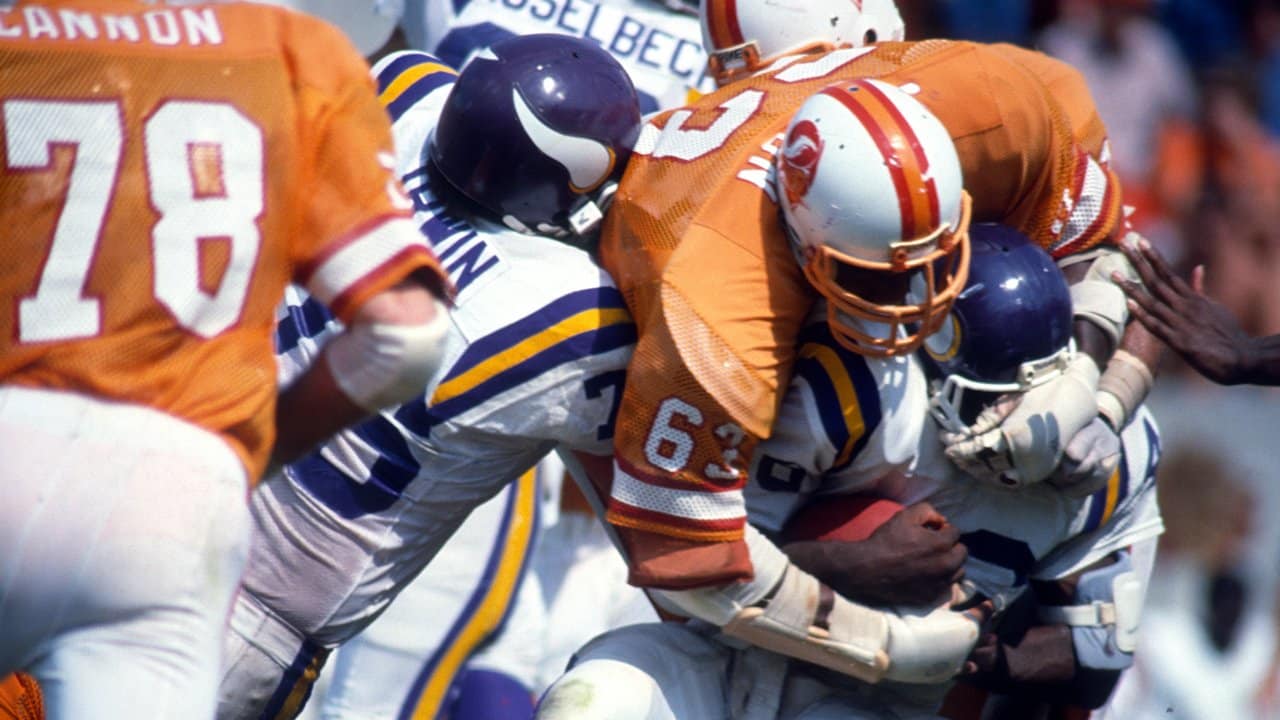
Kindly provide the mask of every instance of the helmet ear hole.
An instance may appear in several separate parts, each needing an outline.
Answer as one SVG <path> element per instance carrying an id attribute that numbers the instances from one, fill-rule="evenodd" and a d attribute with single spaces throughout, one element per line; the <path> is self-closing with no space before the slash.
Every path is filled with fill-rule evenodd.
<path id="1" fill-rule="evenodd" d="M 873 29 L 869 29 L 864 33 L 863 44 L 865 45 L 873 43 L 878 39 L 876 31 Z"/>

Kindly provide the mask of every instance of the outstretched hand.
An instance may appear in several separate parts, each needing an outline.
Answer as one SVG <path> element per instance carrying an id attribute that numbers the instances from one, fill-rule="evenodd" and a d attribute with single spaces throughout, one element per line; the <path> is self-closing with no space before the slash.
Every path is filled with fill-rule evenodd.
<path id="1" fill-rule="evenodd" d="M 962 578 L 967 549 L 959 541 L 959 531 L 926 501 L 905 507 L 879 527 L 865 540 L 857 542 L 839 541 L 799 541 L 786 544 L 782 548 L 794 563 L 849 599 L 869 605 L 897 605 L 920 606 L 932 604 L 951 592 L 951 586 Z"/>
<path id="2" fill-rule="evenodd" d="M 1122 249 L 1143 281 L 1143 286 L 1125 279 L 1117 273 L 1111 277 L 1128 295 L 1131 314 L 1205 377 L 1217 383 L 1228 385 L 1246 382 L 1251 362 L 1251 339 L 1226 307 L 1204 294 L 1204 266 L 1198 266 L 1192 271 L 1190 283 L 1173 273 L 1166 260 L 1145 240 L 1139 240 L 1136 245 L 1122 244 Z"/>

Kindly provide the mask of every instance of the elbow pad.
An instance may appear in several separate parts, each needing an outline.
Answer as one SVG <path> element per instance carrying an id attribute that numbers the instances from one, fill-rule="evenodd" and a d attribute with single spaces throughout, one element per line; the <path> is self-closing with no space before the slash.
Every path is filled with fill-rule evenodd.
<path id="1" fill-rule="evenodd" d="M 878 682 L 888 669 L 888 624 L 884 613 L 860 606 L 836 594 L 811 575 L 792 565 L 784 553 L 749 524 L 744 537 L 750 551 L 754 572 L 752 581 L 707 588 L 677 591 L 651 590 L 651 595 L 662 605 L 720 627 L 725 634 L 767 650 L 806 661 L 867 682 Z"/>
<path id="2" fill-rule="evenodd" d="M 978 640 L 979 626 L 973 618 L 949 608 L 949 600 L 933 608 L 885 610 L 864 606 L 846 599 L 795 566 L 789 566 L 777 586 L 762 601 L 738 612 L 722 629 L 724 633 L 770 651 L 800 659 L 872 684 L 885 680 L 904 683 L 931 684 L 947 681 L 956 676 Z"/>
<path id="3" fill-rule="evenodd" d="M 1132 665 L 1145 589 L 1143 582 L 1133 568 L 1129 550 L 1117 551 L 1117 561 L 1109 565 L 1085 571 L 1080 577 L 1074 597 L 1075 606 L 1042 606 L 1038 612 L 1042 622 L 1070 626 L 1077 662 L 1080 667 L 1092 670 L 1116 671 L 1125 669 Z"/>
<path id="4" fill-rule="evenodd" d="M 1089 268 L 1081 280 L 1070 286 L 1074 317 L 1089 321 L 1101 329 L 1109 338 L 1114 346 L 1118 346 L 1129 316 L 1126 297 L 1122 289 L 1111 280 L 1111 273 L 1115 271 L 1136 282 L 1141 282 L 1128 259 L 1116 248 L 1099 248 L 1063 261 L 1062 267 L 1079 262 L 1090 262 Z"/>
<path id="5" fill-rule="evenodd" d="M 354 403 L 371 412 L 401 403 L 422 392 L 438 368 L 443 357 L 443 341 L 450 325 L 449 311 L 441 302 L 435 300 L 435 316 L 429 323 L 418 325 L 397 325 L 373 322 L 352 325 L 330 342 L 325 354 L 330 372 L 339 387 Z"/>

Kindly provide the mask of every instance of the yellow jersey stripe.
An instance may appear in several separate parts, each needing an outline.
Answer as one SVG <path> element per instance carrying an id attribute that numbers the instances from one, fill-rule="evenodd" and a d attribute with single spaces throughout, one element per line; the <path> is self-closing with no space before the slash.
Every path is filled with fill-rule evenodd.
<path id="1" fill-rule="evenodd" d="M 589 308 L 569 317 L 493 355 L 461 374 L 442 383 L 437 388 L 431 399 L 431 405 L 437 405 L 464 394 L 507 369 L 520 363 L 570 337 L 605 326 L 632 322 L 626 309 L 612 308 Z"/>
<path id="2" fill-rule="evenodd" d="M 1118 466 L 1109 479 L 1107 485 L 1107 490 L 1103 513 L 1099 525 L 1104 524 L 1112 517 L 1118 503 L 1121 475 L 1119 467 Z"/>
<path id="3" fill-rule="evenodd" d="M 405 90 L 422 78 L 430 74 L 441 72 L 451 75 L 457 74 L 453 69 L 446 65 L 439 63 L 424 63 L 419 65 L 415 65 L 407 69 L 393 80 L 379 95 L 379 100 L 383 106 L 387 106 L 394 102 Z"/>
<path id="4" fill-rule="evenodd" d="M 445 651 L 419 694 L 411 715 L 412 720 L 435 720 L 440 712 L 448 691 L 462 666 L 475 650 L 501 623 L 513 602 L 534 532 L 537 491 L 535 471 L 530 469 L 516 481 L 514 501 L 506 540 L 492 580 L 475 611 Z"/>
<path id="5" fill-rule="evenodd" d="M 280 720 L 297 717 L 300 713 L 304 702 L 309 696 L 328 655 L 329 650 L 322 650 L 309 662 L 284 702 L 279 713 L 274 717 Z"/>
<path id="6" fill-rule="evenodd" d="M 848 459 L 857 442 L 863 435 L 866 427 L 857 394 L 847 368 L 832 348 L 817 344 L 807 344 L 801 348 L 801 357 L 815 359 L 822 367 L 834 387 L 848 435 L 843 447 L 839 448 L 834 464 L 839 465 Z"/>

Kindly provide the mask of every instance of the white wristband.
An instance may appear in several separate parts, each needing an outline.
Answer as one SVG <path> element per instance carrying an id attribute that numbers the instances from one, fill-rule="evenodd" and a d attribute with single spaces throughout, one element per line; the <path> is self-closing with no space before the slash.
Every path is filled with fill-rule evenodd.
<path id="1" fill-rule="evenodd" d="M 418 325 L 396 325 L 381 323 L 363 323 L 352 325 L 330 342 L 326 348 L 325 357 L 332 376 L 343 393 L 359 406 L 372 412 L 403 402 L 422 392 L 437 369 L 443 356 L 443 340 L 450 325 L 449 312 L 443 304 L 436 300 L 434 317 L 429 323 Z"/>

